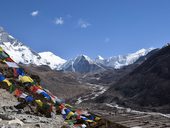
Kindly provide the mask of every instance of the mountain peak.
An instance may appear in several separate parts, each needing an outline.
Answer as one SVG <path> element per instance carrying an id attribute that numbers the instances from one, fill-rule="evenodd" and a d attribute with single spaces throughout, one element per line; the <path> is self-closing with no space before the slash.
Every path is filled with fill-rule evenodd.
<path id="1" fill-rule="evenodd" d="M 142 55 L 147 55 L 145 54 L 152 50 L 155 48 L 149 48 L 147 49 L 143 48 L 134 53 L 132 53 L 130 54 L 133 55 L 131 54 L 136 55 L 134 54 L 139 55 L 139 54 Z"/>
<path id="2" fill-rule="evenodd" d="M 96 62 L 94 61 L 89 57 L 85 55 L 80 55 L 78 56 L 74 59 L 68 61 L 60 67 L 61 69 L 62 70 L 67 71 L 71 71 L 75 72 L 84 73 L 93 72 L 99 70 L 103 70 L 103 69 L 100 65 L 96 64 Z"/>
<path id="3" fill-rule="evenodd" d="M 132 53 L 125 55 L 114 56 L 109 58 L 110 59 L 106 59 L 105 64 L 107 66 L 112 67 L 118 69 L 124 66 L 126 66 L 132 64 L 136 61 L 141 57 L 144 56 L 154 49 L 155 48 L 143 49 L 145 48 L 141 49 L 134 53 Z"/>
<path id="4" fill-rule="evenodd" d="M 75 61 L 81 61 L 82 59 L 88 61 L 90 63 L 94 63 L 92 59 L 86 55 L 82 54 L 83 55 L 79 55 L 79 56 L 75 58 Z"/>
<path id="5" fill-rule="evenodd" d="M 96 59 L 100 60 L 104 60 L 104 58 L 102 56 L 98 55 Z"/>
<path id="6" fill-rule="evenodd" d="M 89 58 L 87 55 L 83 54 L 82 54 L 77 57 L 88 58 Z"/>
<path id="7" fill-rule="evenodd" d="M 43 57 L 43 62 L 41 63 L 48 63 L 52 69 L 55 69 L 58 64 L 58 66 L 65 63 L 67 61 L 63 59 L 51 52 L 48 51 L 46 52 L 37 53 L 41 56 L 42 59 Z"/>

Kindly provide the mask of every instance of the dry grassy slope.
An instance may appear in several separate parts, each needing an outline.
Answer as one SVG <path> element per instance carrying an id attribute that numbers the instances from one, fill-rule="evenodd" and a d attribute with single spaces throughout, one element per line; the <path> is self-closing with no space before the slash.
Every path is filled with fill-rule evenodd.
<path id="1" fill-rule="evenodd" d="M 42 66 L 38 67 L 33 65 L 25 66 L 24 65 L 25 70 L 31 74 L 38 75 L 40 77 L 42 86 L 47 89 L 51 91 L 52 93 L 61 98 L 68 99 L 87 92 L 91 90 L 89 88 L 88 86 L 84 84 L 80 84 L 77 79 L 78 74 L 72 73 L 71 72 L 65 73 L 57 71 L 52 70 L 48 67 L 46 66 Z"/>

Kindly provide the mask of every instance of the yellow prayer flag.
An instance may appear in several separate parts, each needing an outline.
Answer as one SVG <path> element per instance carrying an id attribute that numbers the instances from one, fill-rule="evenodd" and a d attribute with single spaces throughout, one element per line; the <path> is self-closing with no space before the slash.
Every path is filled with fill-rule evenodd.
<path id="1" fill-rule="evenodd" d="M 6 83 L 7 83 L 8 86 L 11 86 L 12 84 L 9 80 L 6 79 L 2 81 Z"/>
<path id="2" fill-rule="evenodd" d="M 35 100 L 35 101 L 41 108 L 43 106 L 43 102 L 40 100 Z"/>

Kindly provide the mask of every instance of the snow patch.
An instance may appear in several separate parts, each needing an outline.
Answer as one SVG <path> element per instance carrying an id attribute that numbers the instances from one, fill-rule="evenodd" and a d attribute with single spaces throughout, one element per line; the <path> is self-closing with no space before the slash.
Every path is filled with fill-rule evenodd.
<path id="1" fill-rule="evenodd" d="M 104 58 L 99 55 L 98 55 L 97 59 L 102 60 L 104 60 Z"/>

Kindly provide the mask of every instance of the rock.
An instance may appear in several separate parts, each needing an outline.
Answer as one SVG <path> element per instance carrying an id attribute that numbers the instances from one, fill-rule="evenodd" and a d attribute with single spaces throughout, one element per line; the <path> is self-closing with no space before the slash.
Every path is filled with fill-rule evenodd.
<path id="1" fill-rule="evenodd" d="M 24 124 L 22 121 L 17 118 L 14 119 L 16 120 L 12 120 L 7 123 L 10 124 L 19 124 L 21 126 L 25 125 Z"/>
<path id="2" fill-rule="evenodd" d="M 4 106 L 2 107 L 5 112 L 17 112 L 18 110 L 13 106 Z"/>
<path id="3" fill-rule="evenodd" d="M 0 118 L 3 120 L 14 120 L 15 118 L 7 114 L 0 114 Z"/>
<path id="4" fill-rule="evenodd" d="M 36 124 L 35 127 L 41 128 L 41 125 L 40 124 Z"/>

